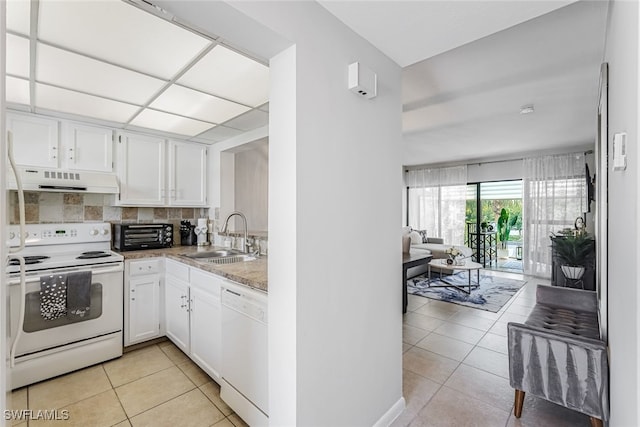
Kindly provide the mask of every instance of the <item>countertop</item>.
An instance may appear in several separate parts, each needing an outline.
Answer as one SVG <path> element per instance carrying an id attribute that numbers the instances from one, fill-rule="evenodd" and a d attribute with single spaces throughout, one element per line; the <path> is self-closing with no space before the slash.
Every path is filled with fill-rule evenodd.
<path id="1" fill-rule="evenodd" d="M 160 249 L 153 249 L 134 251 L 126 251 L 118 252 L 127 260 L 157 257 L 164 257 L 176 260 L 190 266 L 198 268 L 229 279 L 235 282 L 266 292 L 268 291 L 267 272 L 267 256 L 261 256 L 255 260 L 220 265 L 211 263 L 201 262 L 194 260 L 183 255 L 209 251 L 217 247 L 207 246 L 202 247 L 192 246 L 177 246 L 172 248 Z"/>

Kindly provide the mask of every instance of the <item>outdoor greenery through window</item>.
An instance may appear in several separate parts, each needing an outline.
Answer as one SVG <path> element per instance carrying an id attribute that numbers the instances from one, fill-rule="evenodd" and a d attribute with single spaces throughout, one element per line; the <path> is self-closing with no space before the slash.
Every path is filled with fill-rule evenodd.
<path id="1" fill-rule="evenodd" d="M 508 251 L 508 258 L 521 258 L 520 254 L 516 252 L 516 247 L 521 246 L 522 236 L 522 205 L 523 189 L 521 179 L 512 181 L 486 182 L 467 185 L 467 194 L 465 210 L 465 231 L 467 235 L 466 242 L 470 242 L 469 233 L 475 233 L 477 228 L 483 231 L 496 232 L 496 237 L 498 244 Z M 500 234 L 501 221 L 500 217 L 504 208 L 509 217 L 504 219 L 510 226 Z M 480 200 L 480 216 L 479 219 L 477 205 Z M 506 240 L 502 242 L 503 238 L 502 234 L 506 234 Z"/>
<path id="2" fill-rule="evenodd" d="M 509 235 L 509 241 L 517 241 L 521 240 L 522 221 L 522 180 L 514 181 L 486 182 L 480 183 L 481 216 L 480 223 L 485 222 L 492 225 L 493 229 L 497 229 L 498 219 L 503 208 L 507 209 L 511 216 L 517 215 L 517 219 Z M 467 197 L 465 213 L 466 223 L 476 223 L 477 219 L 476 186 L 474 183 L 467 186 Z"/>

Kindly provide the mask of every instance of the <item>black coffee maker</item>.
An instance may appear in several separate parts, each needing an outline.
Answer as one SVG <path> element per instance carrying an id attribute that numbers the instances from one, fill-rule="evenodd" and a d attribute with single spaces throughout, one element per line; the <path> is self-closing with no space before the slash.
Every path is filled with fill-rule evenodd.
<path id="1" fill-rule="evenodd" d="M 192 225 L 189 220 L 182 220 L 180 223 L 180 227 L 181 245 L 185 246 L 196 245 L 197 243 L 197 237 L 194 230 L 196 225 Z"/>

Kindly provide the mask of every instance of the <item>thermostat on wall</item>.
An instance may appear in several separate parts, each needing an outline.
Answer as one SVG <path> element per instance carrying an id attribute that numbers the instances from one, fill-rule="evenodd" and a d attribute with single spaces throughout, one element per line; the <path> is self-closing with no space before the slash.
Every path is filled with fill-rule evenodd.
<path id="1" fill-rule="evenodd" d="M 362 97 L 369 99 L 376 97 L 377 93 L 377 75 L 372 71 L 358 62 L 354 62 L 348 66 L 348 88 L 353 92 Z"/>
<path id="2" fill-rule="evenodd" d="M 615 133 L 613 139 L 613 167 L 614 171 L 619 171 L 626 170 L 626 133 Z"/>

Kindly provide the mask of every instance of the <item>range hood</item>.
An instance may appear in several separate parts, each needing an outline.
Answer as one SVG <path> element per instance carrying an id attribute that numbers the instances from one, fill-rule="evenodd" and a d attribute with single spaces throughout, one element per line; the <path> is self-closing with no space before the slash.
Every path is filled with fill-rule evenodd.
<path id="1" fill-rule="evenodd" d="M 19 166 L 18 173 L 21 178 L 23 189 L 27 191 L 70 192 L 93 193 L 100 193 L 115 194 L 119 193 L 119 189 L 117 177 L 113 174 L 97 172 L 61 170 L 55 169 L 48 169 Z M 16 180 L 10 167 L 8 168 L 7 184 L 7 188 L 11 190 L 17 190 Z"/>

